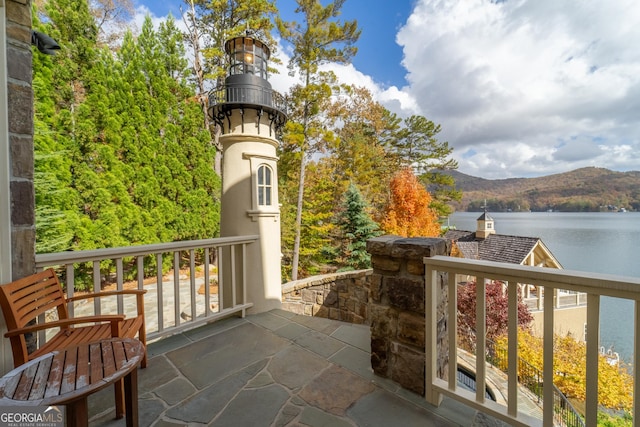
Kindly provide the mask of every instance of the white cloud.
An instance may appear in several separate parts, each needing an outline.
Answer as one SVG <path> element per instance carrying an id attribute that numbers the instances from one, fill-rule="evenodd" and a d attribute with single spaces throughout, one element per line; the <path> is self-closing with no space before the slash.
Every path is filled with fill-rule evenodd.
<path id="1" fill-rule="evenodd" d="M 387 87 L 350 65 L 328 65 L 343 82 L 367 87 L 379 102 L 401 117 L 419 113 L 443 127 L 439 140 L 450 142 L 463 173 L 490 178 L 534 176 L 567 171 L 584 166 L 596 166 L 619 170 L 640 170 L 640 10 L 636 0 L 505 0 L 416 0 L 413 10 L 404 26 L 398 30 L 396 40 L 403 50 L 403 65 L 407 70 L 405 87 Z M 280 73 L 271 76 L 270 80 L 275 90 L 286 92 L 298 79 L 288 75 L 287 65 L 290 53 L 279 45 L 276 53 L 282 61 Z M 138 8 L 138 17 L 143 16 L 149 9 Z"/>
<path id="2" fill-rule="evenodd" d="M 570 170 L 580 166 L 593 165 L 617 169 L 640 169 L 640 164 L 625 160 L 633 153 L 640 152 L 640 50 L 640 7 L 632 0 L 599 1 L 513 0 L 498 3 L 487 0 L 448 1 L 438 0 L 419 0 L 405 26 L 399 31 L 397 39 L 404 49 L 404 65 L 408 71 L 409 90 L 418 102 L 420 113 L 443 126 L 442 139 L 451 142 L 462 172 L 485 177 L 529 176 Z"/>

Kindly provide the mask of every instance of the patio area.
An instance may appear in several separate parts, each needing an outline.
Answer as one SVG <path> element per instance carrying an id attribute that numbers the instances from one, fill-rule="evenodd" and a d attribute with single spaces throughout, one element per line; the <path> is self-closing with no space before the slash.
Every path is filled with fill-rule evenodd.
<path id="1" fill-rule="evenodd" d="M 368 326 L 297 315 L 280 310 L 239 318 L 229 318 L 148 344 L 149 367 L 139 371 L 139 414 L 141 426 L 385 426 L 473 426 L 476 410 L 446 398 L 440 407 L 433 407 L 422 398 L 373 373 L 370 362 L 370 334 Z M 114 420 L 113 388 L 109 387 L 89 398 L 90 426 L 124 426 L 124 420 Z"/>

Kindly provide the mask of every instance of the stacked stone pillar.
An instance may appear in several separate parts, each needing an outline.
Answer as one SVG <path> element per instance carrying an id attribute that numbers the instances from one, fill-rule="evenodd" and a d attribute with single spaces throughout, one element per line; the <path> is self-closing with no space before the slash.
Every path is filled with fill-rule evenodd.
<path id="1" fill-rule="evenodd" d="M 369 315 L 371 327 L 371 365 L 376 374 L 392 380 L 405 388 L 421 395 L 425 395 L 425 271 L 424 258 L 439 255 L 450 255 L 451 245 L 447 240 L 434 238 L 403 238 L 395 236 L 382 236 L 368 241 L 367 250 L 372 256 L 373 273 L 371 277 Z M 448 365 L 448 344 L 446 323 L 447 295 L 447 275 L 441 275 L 439 281 L 438 318 L 438 376 L 446 380 Z"/>
<path id="2" fill-rule="evenodd" d="M 8 175 L 10 194 L 11 259 L 12 279 L 20 278 L 35 272 L 35 196 L 33 176 L 34 167 L 33 122 L 32 60 L 31 41 L 31 9 L 30 0 L 5 0 L 6 56 L 7 112 L 9 148 L 9 171 L 0 171 Z"/>

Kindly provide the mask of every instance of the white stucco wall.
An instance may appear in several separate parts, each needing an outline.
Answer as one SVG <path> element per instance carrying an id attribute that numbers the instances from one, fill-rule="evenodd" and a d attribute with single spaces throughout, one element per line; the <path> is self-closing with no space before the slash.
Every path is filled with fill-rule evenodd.
<path id="1" fill-rule="evenodd" d="M 235 110 L 231 118 L 231 132 L 219 137 L 223 147 L 221 218 L 221 237 L 258 234 L 260 238 L 257 243 L 247 246 L 247 258 L 251 261 L 246 270 L 247 284 L 247 301 L 254 304 L 252 312 L 267 311 L 281 306 L 281 258 L 280 215 L 277 186 L 277 164 L 276 149 L 279 141 L 269 136 L 268 122 L 259 124 L 255 110 L 245 110 L 243 116 Z M 264 164 L 272 169 L 272 206 L 258 206 L 257 183 L 257 168 Z M 225 269 L 223 264 L 223 283 L 225 279 Z M 244 117 L 244 128 L 241 123 L 241 117 Z M 264 115 L 261 120 L 267 121 Z"/>

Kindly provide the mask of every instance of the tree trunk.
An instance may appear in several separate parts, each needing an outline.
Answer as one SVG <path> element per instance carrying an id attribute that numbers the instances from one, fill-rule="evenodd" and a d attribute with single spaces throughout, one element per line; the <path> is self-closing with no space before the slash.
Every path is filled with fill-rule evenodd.
<path id="1" fill-rule="evenodd" d="M 297 207 L 295 229 L 295 236 L 293 252 L 292 267 L 292 279 L 293 281 L 297 280 L 299 259 L 300 245 L 302 215 L 304 186 L 306 162 L 306 154 L 303 150 L 301 160 L 299 183 Z"/>

